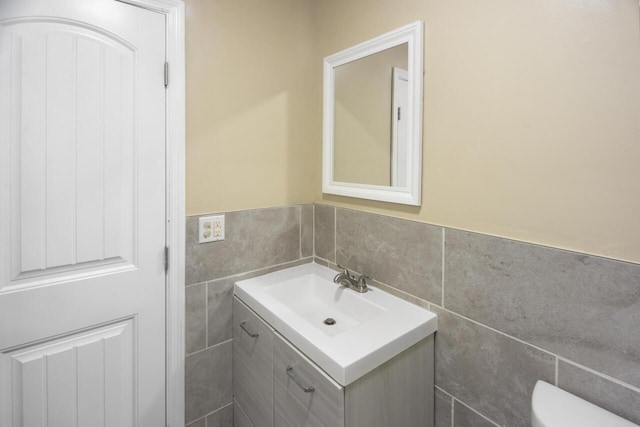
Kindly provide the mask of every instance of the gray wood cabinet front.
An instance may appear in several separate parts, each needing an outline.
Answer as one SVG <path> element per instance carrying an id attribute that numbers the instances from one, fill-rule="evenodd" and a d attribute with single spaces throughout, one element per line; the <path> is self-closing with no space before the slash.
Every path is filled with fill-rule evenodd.
<path id="1" fill-rule="evenodd" d="M 344 427 L 344 388 L 330 379 L 281 336 L 275 333 L 274 358 L 274 377 L 275 427 Z"/>
<path id="2" fill-rule="evenodd" d="M 234 297 L 233 328 L 233 381 L 235 397 L 250 420 L 257 427 L 273 427 L 273 357 L 274 335 L 273 329 L 255 314 L 238 299 Z"/>
<path id="3" fill-rule="evenodd" d="M 236 427 L 393 427 L 397 426 L 420 427 L 432 427 L 434 423 L 433 389 L 434 373 L 434 335 L 429 336 L 347 386 L 341 386 L 273 329 L 236 297 L 234 297 L 234 356 L 233 367 Z"/>

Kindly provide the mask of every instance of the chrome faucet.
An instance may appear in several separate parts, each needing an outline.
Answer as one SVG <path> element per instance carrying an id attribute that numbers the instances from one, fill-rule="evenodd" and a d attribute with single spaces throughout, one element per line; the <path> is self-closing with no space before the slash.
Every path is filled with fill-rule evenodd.
<path id="1" fill-rule="evenodd" d="M 343 272 L 337 274 L 334 278 L 334 283 L 347 287 L 355 291 L 360 293 L 364 293 L 368 291 L 367 282 L 370 278 L 369 276 L 363 275 L 356 277 L 356 275 L 349 272 L 348 269 L 342 266 L 338 265 L 339 269 L 343 269 Z"/>

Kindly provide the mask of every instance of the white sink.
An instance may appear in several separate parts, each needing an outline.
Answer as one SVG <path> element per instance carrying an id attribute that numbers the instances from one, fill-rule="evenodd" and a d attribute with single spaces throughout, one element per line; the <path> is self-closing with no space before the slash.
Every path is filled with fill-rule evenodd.
<path id="1" fill-rule="evenodd" d="M 368 299 L 362 298 L 360 294 L 353 291 L 347 292 L 345 288 L 332 284 L 327 284 L 326 278 L 310 272 L 303 275 L 275 284 L 266 286 L 262 288 L 265 293 L 284 305 L 311 325 L 329 336 L 334 336 L 354 328 L 375 317 L 385 313 L 388 309 Z M 324 323 L 327 318 L 335 319 L 335 324 L 331 326 Z"/>
<path id="2" fill-rule="evenodd" d="M 346 386 L 424 338 L 434 333 L 437 328 L 437 318 L 435 314 L 389 294 L 370 285 L 368 292 L 361 294 L 333 283 L 335 271 L 314 263 L 310 263 L 254 278 L 236 282 L 233 293 L 340 384 Z M 335 319 L 335 324 L 327 325 L 323 322 L 328 318 Z"/>

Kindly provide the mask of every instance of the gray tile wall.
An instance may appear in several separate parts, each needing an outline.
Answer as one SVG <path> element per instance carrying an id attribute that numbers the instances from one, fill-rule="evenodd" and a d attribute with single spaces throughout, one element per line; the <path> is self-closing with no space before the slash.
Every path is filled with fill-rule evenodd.
<path id="1" fill-rule="evenodd" d="M 392 220 L 388 217 L 351 210 L 337 209 L 335 213 L 336 225 L 335 241 L 336 263 L 341 265 L 348 266 L 358 271 L 367 271 L 367 275 L 381 282 L 396 285 L 400 290 L 429 301 L 440 301 L 442 294 L 442 228 L 422 223 L 398 220 Z"/>
<path id="2" fill-rule="evenodd" d="M 638 265 L 571 252 L 454 230 L 447 230 L 445 270 L 446 283 L 444 305 L 449 309 L 513 336 L 633 385 L 640 388 L 640 269 Z"/>
<path id="3" fill-rule="evenodd" d="M 197 240 L 197 217 L 187 217 L 186 345 L 187 349 L 186 420 L 189 426 L 220 427 L 233 425 L 231 358 L 232 285 L 236 281 L 312 260 L 334 267 L 339 264 L 372 277 L 382 288 L 439 314 L 439 330 L 436 336 L 436 426 L 526 425 L 530 423 L 530 395 L 536 380 L 543 379 L 636 423 L 640 423 L 640 305 L 640 265 L 358 211 L 317 204 L 226 213 L 226 241 L 198 245 Z"/>
<path id="4" fill-rule="evenodd" d="M 238 280 L 311 261 L 313 252 L 313 236 L 314 210 L 313 205 L 303 205 L 225 213 L 225 241 L 199 244 L 197 234 L 198 216 L 187 217 L 186 290 L 186 347 L 185 422 L 190 427 L 229 427 L 233 426 L 232 353 L 232 305 L 233 283 Z"/>
<path id="5" fill-rule="evenodd" d="M 640 293 L 640 265 L 421 223 L 316 203 L 314 237 L 316 261 L 332 266 L 340 264 L 379 281 L 382 287 L 412 302 L 430 308 L 439 315 L 439 329 L 436 337 L 436 426 L 460 426 L 493 425 L 530 426 L 530 397 L 535 382 L 541 378 L 636 423 L 640 423 Z"/>

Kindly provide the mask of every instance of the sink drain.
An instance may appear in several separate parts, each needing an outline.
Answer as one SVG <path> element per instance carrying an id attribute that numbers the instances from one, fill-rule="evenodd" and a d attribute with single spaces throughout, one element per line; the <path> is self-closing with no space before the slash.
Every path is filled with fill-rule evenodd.
<path id="1" fill-rule="evenodd" d="M 326 318 L 323 323 L 326 325 L 334 325 L 336 322 L 336 320 L 332 318 Z"/>

